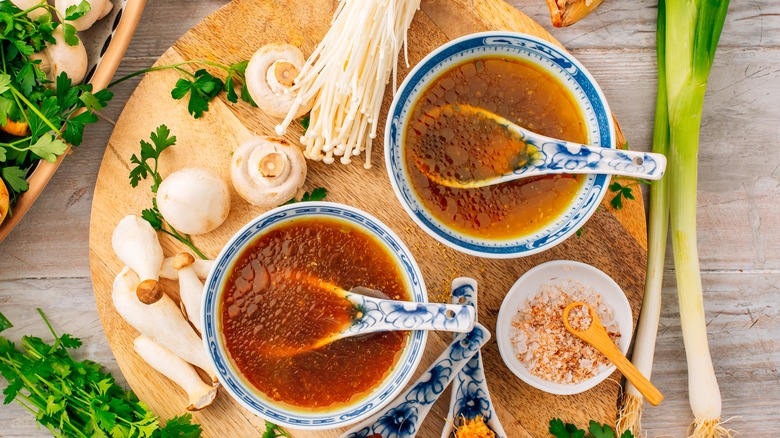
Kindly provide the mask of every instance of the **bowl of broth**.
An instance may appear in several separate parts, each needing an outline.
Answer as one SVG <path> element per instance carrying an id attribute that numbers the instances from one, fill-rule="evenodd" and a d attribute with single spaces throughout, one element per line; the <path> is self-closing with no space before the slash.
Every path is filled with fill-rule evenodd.
<path id="1" fill-rule="evenodd" d="M 436 49 L 411 70 L 397 92 L 389 112 L 385 134 L 385 156 L 388 173 L 396 195 L 411 218 L 436 240 L 465 253 L 488 258 L 513 258 L 535 254 L 558 244 L 576 232 L 597 209 L 611 180 L 608 175 L 551 175 L 527 178 L 480 188 L 453 188 L 438 184 L 425 168 L 446 168 L 454 174 L 473 165 L 475 155 L 487 150 L 498 159 L 511 155 L 516 144 L 502 137 L 484 135 L 467 124 L 448 123 L 452 118 L 436 116 L 459 104 L 481 108 L 545 136 L 596 146 L 615 148 L 615 126 L 604 94 L 588 71 L 567 52 L 547 41 L 525 34 L 500 31 L 472 34 L 456 39 Z"/>
<path id="2" fill-rule="evenodd" d="M 256 218 L 234 235 L 218 256 L 205 284 L 203 305 L 204 343 L 222 384 L 230 395 L 250 411 L 271 422 L 295 429 L 319 430 L 347 426 L 371 415 L 388 403 L 404 388 L 419 364 L 427 339 L 426 331 L 387 332 L 344 338 L 317 349 L 290 349 L 296 346 L 304 346 L 338 331 L 351 322 L 357 311 L 347 301 L 315 285 L 312 279 L 347 290 L 363 287 L 380 291 L 392 299 L 421 302 L 428 302 L 421 272 L 411 253 L 395 233 L 373 216 L 349 206 L 325 202 L 306 202 L 279 207 Z"/>

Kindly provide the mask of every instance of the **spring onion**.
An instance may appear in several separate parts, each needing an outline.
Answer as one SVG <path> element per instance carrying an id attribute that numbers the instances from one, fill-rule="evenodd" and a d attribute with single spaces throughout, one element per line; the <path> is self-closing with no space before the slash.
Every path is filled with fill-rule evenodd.
<path id="1" fill-rule="evenodd" d="M 666 4 L 665 24 L 666 30 L 665 42 L 667 59 L 675 61 L 665 63 L 670 135 L 669 177 L 670 181 L 670 220 L 682 330 L 687 360 L 690 404 L 695 418 L 691 437 L 730 437 L 730 432 L 721 425 L 721 398 L 708 346 L 702 287 L 697 249 L 696 214 L 697 161 L 700 125 L 707 81 L 729 4 L 729 0 L 669 0 Z"/>
<path id="2" fill-rule="evenodd" d="M 660 318 L 663 274 L 665 258 L 669 217 L 669 176 L 655 182 L 650 189 L 648 255 L 645 290 L 634 347 L 632 362 L 643 375 L 650 380 L 652 368 L 658 327 Z M 669 155 L 669 120 L 667 100 L 665 49 L 666 27 L 664 0 L 660 0 L 658 5 L 657 46 L 658 79 L 657 92 L 657 102 L 653 135 L 653 152 Z M 644 399 L 636 388 L 628 381 L 618 415 L 617 424 L 618 434 L 629 430 L 636 436 L 641 436 L 641 416 Z"/>

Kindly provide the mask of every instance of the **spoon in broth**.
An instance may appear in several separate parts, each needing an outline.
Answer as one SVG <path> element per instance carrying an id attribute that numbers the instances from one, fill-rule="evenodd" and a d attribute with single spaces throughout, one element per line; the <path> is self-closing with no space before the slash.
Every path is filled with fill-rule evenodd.
<path id="1" fill-rule="evenodd" d="M 608 335 L 597 314 L 589 304 L 581 302 L 572 302 L 566 306 L 563 312 L 563 323 L 568 331 L 583 341 L 591 345 L 604 355 L 637 389 L 653 406 L 657 406 L 663 399 L 663 395 L 622 353 Z"/>
<path id="2" fill-rule="evenodd" d="M 458 189 L 483 187 L 534 176 L 554 174 L 605 174 L 626 176 L 656 181 L 663 176 L 666 166 L 666 157 L 662 154 L 631 151 L 584 145 L 548 137 L 529 131 L 502 117 L 485 109 L 466 104 L 448 104 L 432 108 L 411 124 L 411 134 L 421 136 L 421 150 L 412 151 L 412 157 L 417 168 L 436 184 Z"/>
<path id="3" fill-rule="evenodd" d="M 277 340 L 272 349 L 275 356 L 292 356 L 321 348 L 339 339 L 379 332 L 390 331 L 425 330 L 448 331 L 458 333 L 468 333 L 473 329 L 476 319 L 475 309 L 471 306 L 465 305 L 414 302 L 393 300 L 380 291 L 359 286 L 348 291 L 334 284 L 304 273 L 294 273 L 295 281 L 307 286 L 312 294 L 323 294 L 344 299 L 348 303 L 340 309 L 334 309 L 330 316 L 334 323 L 330 332 L 311 337 L 285 345 L 283 340 Z M 301 327 L 302 333 L 307 328 Z"/>

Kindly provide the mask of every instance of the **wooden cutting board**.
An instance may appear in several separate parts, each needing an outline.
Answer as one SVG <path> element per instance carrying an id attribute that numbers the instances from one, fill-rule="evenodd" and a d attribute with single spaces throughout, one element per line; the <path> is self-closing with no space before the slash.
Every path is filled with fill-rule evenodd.
<path id="1" fill-rule="evenodd" d="M 231 104 L 221 95 L 201 119 L 195 120 L 187 114 L 186 103 L 171 99 L 170 92 L 179 75 L 168 70 L 148 74 L 129 100 L 109 142 L 98 177 L 91 216 L 90 257 L 96 300 L 108 340 L 124 375 L 136 394 L 165 419 L 183 412 L 187 398 L 176 386 L 146 365 L 132 350 L 132 341 L 138 334 L 112 309 L 111 284 L 122 266 L 111 250 L 110 237 L 117 222 L 126 214 L 137 214 L 151 205 L 148 180 L 133 190 L 128 183 L 129 157 L 140 149 L 138 143 L 160 124 L 168 124 L 179 143 L 164 153 L 159 166 L 163 176 L 185 166 L 208 167 L 227 179 L 231 152 L 251 134 L 271 134 L 276 121 L 243 103 Z M 309 163 L 308 190 L 321 186 L 329 189 L 327 200 L 359 207 L 383 220 L 406 242 L 421 266 L 431 299 L 444 300 L 449 291 L 449 283 L 455 276 L 470 276 L 479 280 L 480 321 L 493 330 L 503 297 L 518 277 L 532 267 L 549 260 L 572 259 L 592 264 L 612 276 L 628 295 L 636 318 L 641 303 L 646 261 L 646 229 L 642 200 L 627 202 L 623 211 L 613 211 L 607 201 L 584 227 L 581 235 L 541 254 L 516 260 L 490 260 L 467 256 L 438 244 L 411 221 L 394 195 L 385 171 L 381 142 L 376 142 L 370 171 L 355 163 L 349 166 Z M 256 48 L 268 42 L 293 42 L 308 55 L 328 29 L 337 0 L 234 0 L 188 32 L 159 59 L 159 65 L 200 58 L 230 63 L 248 59 Z M 589 391 L 575 396 L 550 396 L 523 383 L 503 365 L 494 339 L 483 350 L 488 382 L 497 411 L 509 437 L 547 437 L 547 421 L 556 416 L 583 426 L 591 419 L 614 424 L 620 374 Z M 530 18 L 499 0 L 424 0 L 409 32 L 409 61 L 412 66 L 437 46 L 467 33 L 489 30 L 521 31 L 554 41 L 548 33 Z M 240 408 L 225 392 L 212 407 L 194 414 L 208 437 L 260 437 L 265 422 Z M 212 258 L 235 231 L 264 210 L 248 205 L 234 192 L 229 220 L 214 232 L 193 239 Z M 447 412 L 448 391 L 430 412 L 419 437 L 438 438 Z M 450 341 L 450 333 L 432 334 L 416 378 Z M 341 431 L 292 432 L 294 437 L 337 437 Z M 182 249 L 179 243 L 160 236 L 167 256 Z M 301 136 L 297 126 L 286 136 L 293 142 Z M 389 89 L 383 107 L 383 118 L 392 99 Z M 176 291 L 176 283 L 165 282 L 166 289 Z M 408 71 L 401 62 L 402 75 Z"/>

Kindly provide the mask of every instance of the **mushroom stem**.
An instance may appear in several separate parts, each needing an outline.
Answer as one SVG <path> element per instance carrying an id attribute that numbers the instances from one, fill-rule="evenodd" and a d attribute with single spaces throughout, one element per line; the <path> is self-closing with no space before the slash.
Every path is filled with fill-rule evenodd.
<path id="1" fill-rule="evenodd" d="M 198 278 L 202 279 L 206 279 L 211 269 L 214 264 L 214 260 L 208 260 L 196 259 L 192 265 L 191 265 Z M 159 277 L 172 280 L 178 279 L 178 274 L 172 263 L 175 257 L 167 257 L 162 262 L 159 273 Z"/>
<path id="2" fill-rule="evenodd" d="M 136 292 L 139 300 L 145 304 L 151 304 L 159 300 L 164 294 L 158 283 L 159 275 L 159 268 L 163 260 L 163 251 L 156 232 L 147 221 L 134 215 L 130 215 L 120 220 L 112 235 L 112 248 L 120 260 L 137 274 L 140 279 Z"/>
<path id="3" fill-rule="evenodd" d="M 218 386 L 210 386 L 203 382 L 193 367 L 168 349 L 159 345 L 146 336 L 142 335 L 134 340 L 134 350 L 146 363 L 182 388 L 187 393 L 189 400 L 188 411 L 197 411 L 209 406 L 217 396 Z"/>
<path id="4" fill-rule="evenodd" d="M 195 260 L 191 254 L 183 252 L 176 255 L 173 260 L 172 265 L 178 272 L 180 297 L 184 313 L 191 323 L 203 334 L 203 321 L 201 313 L 201 304 L 203 293 L 203 285 L 193 268 Z"/>
<path id="5" fill-rule="evenodd" d="M 187 321 L 182 315 L 177 305 L 171 298 L 164 294 L 160 300 L 155 303 L 148 305 L 143 304 L 136 296 L 135 291 L 140 281 L 137 274 L 128 267 L 124 267 L 115 280 L 113 285 L 112 300 L 117 311 L 124 320 L 142 334 L 187 362 L 204 370 L 214 382 L 218 382 L 202 342 Z"/>

